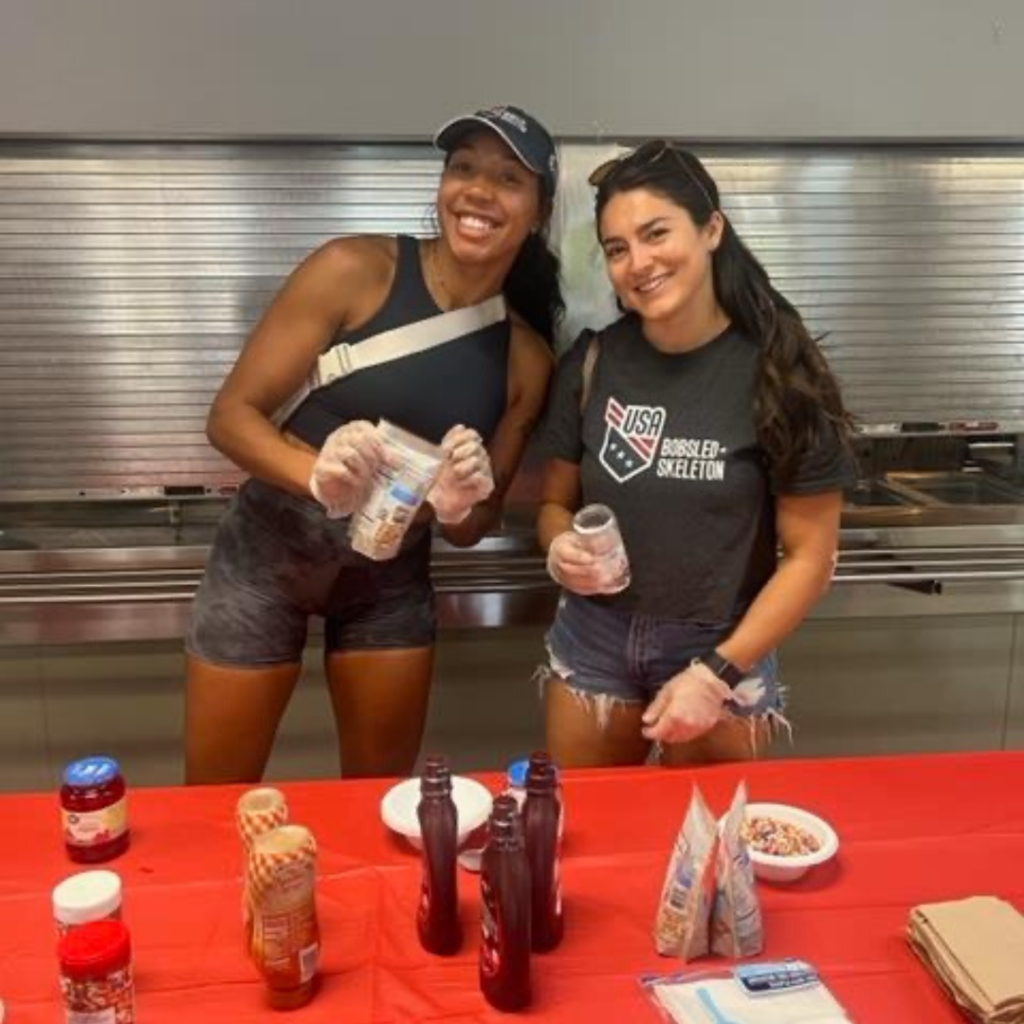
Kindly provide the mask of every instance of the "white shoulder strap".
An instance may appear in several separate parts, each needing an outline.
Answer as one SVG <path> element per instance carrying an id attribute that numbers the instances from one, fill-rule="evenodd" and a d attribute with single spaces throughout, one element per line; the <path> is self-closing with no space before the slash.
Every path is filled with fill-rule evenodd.
<path id="1" fill-rule="evenodd" d="M 475 305 L 446 312 L 378 334 L 355 344 L 340 343 L 321 355 L 305 384 L 273 417 L 275 424 L 282 424 L 311 392 L 358 371 L 436 347 L 502 321 L 507 316 L 504 296 L 500 294 Z"/>
<path id="2" fill-rule="evenodd" d="M 504 296 L 500 294 L 476 305 L 438 314 L 427 319 L 387 331 L 353 345 L 341 342 L 319 357 L 317 364 L 318 386 L 322 386 L 360 370 L 433 348 L 501 321 L 506 315 Z"/>

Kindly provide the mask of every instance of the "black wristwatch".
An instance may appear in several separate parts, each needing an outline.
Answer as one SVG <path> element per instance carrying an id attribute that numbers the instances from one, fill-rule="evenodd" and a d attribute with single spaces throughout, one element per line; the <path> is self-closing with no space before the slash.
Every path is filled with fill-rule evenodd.
<path id="1" fill-rule="evenodd" d="M 746 674 L 720 654 L 716 649 L 698 659 L 701 663 L 705 664 L 715 675 L 733 689 L 745 678 Z"/>

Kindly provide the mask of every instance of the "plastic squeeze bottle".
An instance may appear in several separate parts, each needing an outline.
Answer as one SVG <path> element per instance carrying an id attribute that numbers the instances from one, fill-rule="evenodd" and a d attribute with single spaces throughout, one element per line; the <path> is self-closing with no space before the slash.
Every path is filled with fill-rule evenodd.
<path id="1" fill-rule="evenodd" d="M 429 756 L 426 761 L 421 783 L 421 798 L 416 812 L 421 826 L 423 875 L 417 919 L 417 927 L 421 944 L 430 952 L 443 956 L 455 954 L 461 945 L 462 928 L 458 913 L 457 872 L 457 849 L 458 833 L 457 810 L 453 801 L 450 770 L 444 758 L 439 756 Z"/>
<path id="2" fill-rule="evenodd" d="M 491 1006 L 503 1011 L 516 1011 L 526 1007 L 531 999 L 530 958 L 530 874 L 516 801 L 511 796 L 501 796 L 494 801 L 489 827 L 489 839 L 482 858 L 481 887 L 482 921 L 479 967 L 480 987 Z"/>
<path id="3" fill-rule="evenodd" d="M 526 781 L 526 799 L 521 813 L 531 882 L 531 915 L 532 949 L 537 952 L 546 952 L 555 948 L 563 938 L 564 922 L 560 883 L 560 848 L 559 825 L 561 817 L 561 806 L 555 769 L 547 754 L 537 753 L 531 756 Z"/>

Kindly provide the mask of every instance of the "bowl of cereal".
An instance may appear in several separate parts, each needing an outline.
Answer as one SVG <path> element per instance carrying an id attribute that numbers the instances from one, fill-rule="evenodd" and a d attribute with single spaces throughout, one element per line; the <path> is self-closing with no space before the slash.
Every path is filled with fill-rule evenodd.
<path id="1" fill-rule="evenodd" d="M 831 859 L 837 851 L 839 843 L 836 833 L 827 822 L 805 810 L 789 805 L 774 803 L 749 803 L 746 808 L 742 835 L 746 841 L 755 876 L 764 880 L 775 882 L 790 882 L 801 878 L 808 870 Z"/>

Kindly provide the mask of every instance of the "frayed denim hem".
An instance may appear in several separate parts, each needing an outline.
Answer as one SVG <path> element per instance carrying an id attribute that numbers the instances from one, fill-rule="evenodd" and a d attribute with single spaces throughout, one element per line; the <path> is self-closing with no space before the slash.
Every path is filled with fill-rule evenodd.
<path id="1" fill-rule="evenodd" d="M 533 675 L 533 681 L 537 684 L 539 697 L 543 700 L 545 688 L 552 679 L 557 679 L 563 683 L 573 699 L 577 701 L 582 708 L 594 711 L 599 729 L 608 729 L 613 711 L 618 707 L 636 706 L 644 703 L 611 694 L 597 693 L 572 686 L 573 670 L 558 658 L 548 645 L 549 664 L 538 666 Z"/>

